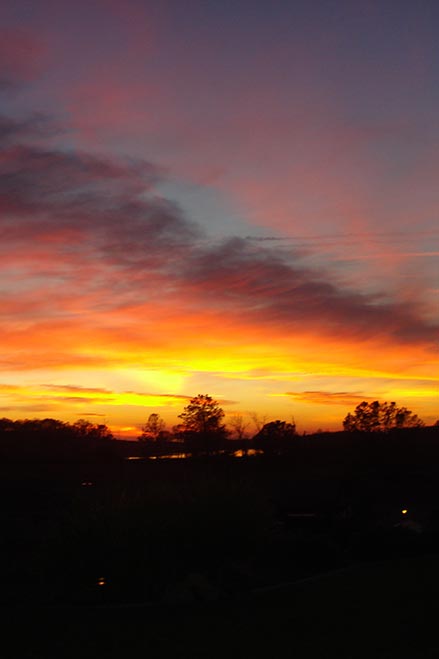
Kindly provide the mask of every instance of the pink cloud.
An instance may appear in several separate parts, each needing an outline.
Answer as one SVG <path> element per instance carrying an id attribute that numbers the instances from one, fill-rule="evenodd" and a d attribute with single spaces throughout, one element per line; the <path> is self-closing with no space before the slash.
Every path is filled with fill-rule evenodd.
<path id="1" fill-rule="evenodd" d="M 44 43 L 32 30 L 24 28 L 3 28 L 0 31 L 0 86 L 11 87 L 31 80 L 39 74 L 47 51 Z"/>
<path id="2" fill-rule="evenodd" d="M 100 74 L 97 79 L 83 80 L 70 91 L 67 103 L 71 124 L 87 145 L 105 147 L 109 134 L 112 141 L 128 135 L 136 136 L 141 129 L 143 134 L 152 132 L 156 126 L 157 120 L 157 115 L 151 107 L 153 98 L 157 93 L 153 86 L 144 82 L 132 82 L 120 81 L 111 76 Z"/>
<path id="3" fill-rule="evenodd" d="M 2 363 L 15 368 L 88 364 L 104 364 L 135 361 L 137 354 L 172 344 L 174 350 L 195 349 L 201 334 L 225 345 L 251 337 L 309 335 L 315 340 L 327 337 L 351 341 L 384 340 L 403 345 L 433 346 L 438 327 L 425 319 L 416 303 L 401 304 L 386 296 L 376 296 L 341 286 L 329 270 L 307 266 L 300 251 L 285 247 L 283 243 L 237 238 L 211 241 L 202 229 L 184 217 L 178 207 L 158 195 L 155 187 L 161 171 L 149 162 L 93 154 L 85 150 L 62 149 L 32 142 L 28 123 L 8 121 L 8 141 L 0 153 L 1 264 L 8 276 L 9 291 L 2 294 L 3 326 L 0 333 L 10 351 Z M 364 241 L 372 234 L 363 232 Z"/>

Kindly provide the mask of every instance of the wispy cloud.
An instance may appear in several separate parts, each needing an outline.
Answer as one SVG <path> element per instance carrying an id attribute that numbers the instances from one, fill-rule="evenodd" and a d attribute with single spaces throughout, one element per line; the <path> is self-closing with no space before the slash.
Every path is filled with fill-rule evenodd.
<path id="1" fill-rule="evenodd" d="M 355 406 L 365 400 L 369 401 L 371 397 L 361 392 L 343 392 L 321 391 L 303 391 L 301 392 L 287 392 L 285 395 L 293 399 L 293 400 L 307 403 L 315 405 L 330 405 Z"/>
<path id="2" fill-rule="evenodd" d="M 43 389 L 63 393 L 78 393 L 95 395 L 96 394 L 113 394 L 110 390 L 103 388 L 96 388 L 84 387 L 76 385 L 54 385 L 42 384 L 39 386 Z"/>
<path id="3" fill-rule="evenodd" d="M 0 397 L 6 398 L 11 397 L 18 401 L 32 400 L 32 405 L 61 409 L 63 405 L 68 404 L 94 406 L 98 404 L 103 404 L 111 406 L 127 406 L 176 405 L 180 406 L 190 401 L 191 396 L 182 394 L 139 391 L 120 391 L 94 387 L 86 387 L 78 385 L 62 384 L 49 385 L 45 384 L 28 385 L 0 384 Z M 220 401 L 225 404 L 233 401 Z"/>
<path id="4" fill-rule="evenodd" d="M 415 299 L 401 303 L 384 284 L 381 293 L 366 293 L 363 285 L 344 282 L 330 266 L 311 267 L 309 253 L 338 243 L 349 259 L 352 240 L 385 246 L 392 233 L 366 231 L 361 223 L 351 232 L 321 233 L 317 239 L 298 230 L 297 236 L 229 237 L 215 241 L 174 202 L 158 192 L 168 173 L 152 161 L 99 153 L 90 147 L 74 148 L 75 139 L 63 140 L 58 123 L 39 113 L 26 117 L 0 116 L 0 268 L 3 284 L 0 290 L 0 366 L 11 373 L 28 371 L 40 384 L 33 386 L 0 385 L 0 394 L 16 399 L 17 410 L 61 410 L 63 405 L 74 411 L 101 406 L 130 408 L 180 406 L 191 398 L 184 382 L 178 389 L 124 382 L 123 386 L 86 386 L 87 379 L 75 381 L 74 372 L 96 370 L 178 371 L 189 379 L 191 373 L 210 373 L 221 378 L 263 382 L 293 380 L 305 372 L 308 366 L 329 378 L 344 367 L 357 377 L 363 371 L 386 372 L 386 377 L 405 369 L 410 379 L 415 368 L 423 374 L 430 372 L 439 328 Z M 296 401 L 315 404 L 354 405 L 367 397 L 359 392 L 321 390 L 317 388 L 285 394 Z M 4 91 L 35 75 L 24 54 L 22 62 L 5 78 Z M 68 368 L 65 384 L 51 384 L 39 371 L 57 371 L 56 383 Z M 407 231 L 395 239 L 412 256 L 419 252 L 407 247 L 411 234 Z M 31 37 L 21 48 L 28 54 L 38 50 Z M 235 398 L 219 394 L 220 404 L 233 405 Z M 422 237 L 426 242 L 433 234 L 425 230 Z"/>
<path id="5" fill-rule="evenodd" d="M 203 230 L 185 217 L 176 205 L 160 197 L 154 188 L 162 173 L 151 162 L 98 156 L 82 151 L 67 151 L 29 142 L 32 120 L 9 123 L 7 144 L 1 150 L 0 169 L 1 251 L 3 268 L 8 272 L 9 290 L 2 294 L 3 335 L 8 326 L 16 328 L 8 337 L 10 347 L 28 345 L 36 353 L 32 363 L 49 365 L 53 359 L 98 363 L 112 358 L 104 351 L 109 345 L 120 351 L 124 342 L 140 343 L 146 329 L 148 341 L 159 340 L 165 306 L 188 318 L 193 331 L 207 323 L 206 331 L 211 333 L 213 320 L 222 314 L 223 324 L 240 322 L 242 337 L 255 326 L 265 333 L 309 333 L 315 336 L 346 337 L 347 341 L 376 339 L 408 344 L 434 345 L 438 327 L 424 319 L 416 304 L 392 302 L 387 296 L 372 295 L 341 287 L 327 270 L 312 269 L 303 262 L 300 254 L 271 241 L 231 237 L 218 242 L 209 241 Z M 57 337 L 50 352 L 41 342 L 45 333 Z M 89 350 L 90 340 L 104 350 Z M 213 331 L 220 337 L 223 328 L 218 327 Z M 35 131 L 42 122 L 38 117 Z"/>
<path id="6" fill-rule="evenodd" d="M 21 28 L 9 28 L 3 27 L 0 31 L 0 90 L 13 90 L 18 86 L 31 80 L 41 71 L 41 67 L 46 51 L 45 43 L 39 38 L 35 32 L 29 29 Z"/>

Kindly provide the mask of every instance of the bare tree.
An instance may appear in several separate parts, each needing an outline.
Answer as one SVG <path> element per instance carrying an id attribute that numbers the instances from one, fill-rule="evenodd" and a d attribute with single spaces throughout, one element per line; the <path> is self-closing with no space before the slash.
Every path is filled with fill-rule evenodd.
<path id="1" fill-rule="evenodd" d="M 249 423 L 244 421 L 244 416 L 237 414 L 230 417 L 229 424 L 235 434 L 237 440 L 242 440 L 247 438 L 246 432 L 249 427 Z"/>
<path id="2" fill-rule="evenodd" d="M 265 415 L 261 416 L 257 413 L 253 411 L 248 413 L 256 429 L 256 432 L 259 433 L 267 421 L 267 416 Z"/>

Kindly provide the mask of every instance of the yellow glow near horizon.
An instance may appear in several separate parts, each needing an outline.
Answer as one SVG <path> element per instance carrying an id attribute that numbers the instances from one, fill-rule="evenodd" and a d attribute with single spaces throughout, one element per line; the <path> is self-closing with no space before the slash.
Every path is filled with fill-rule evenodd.
<path id="1" fill-rule="evenodd" d="M 240 35 L 238 12 L 223 12 L 224 28 L 229 35 L 227 61 L 240 61 L 243 40 L 253 54 L 244 86 L 239 67 L 227 67 L 221 50 L 208 48 L 218 26 L 209 3 L 201 3 L 207 21 L 200 40 L 197 20 L 189 20 L 178 30 L 169 29 L 180 16 L 171 9 L 149 11 L 150 2 L 126 2 L 124 22 L 102 2 L 92 4 L 102 32 L 82 39 L 83 59 L 93 65 L 79 72 L 76 47 L 61 48 L 59 27 L 72 23 L 78 31 L 89 18 L 79 3 L 57 2 L 57 21 L 50 21 L 51 3 L 45 1 L 38 16 L 15 7 L 30 4 L 19 0 L 5 19 L 23 18 L 24 35 L 11 24 L 0 46 L 5 79 L 7 140 L 1 143 L 0 248 L 0 363 L 0 416 L 100 421 L 123 434 L 134 433 L 152 411 L 160 414 L 170 427 L 191 397 L 203 392 L 217 399 L 226 413 L 255 411 L 269 420 L 295 418 L 299 430 L 341 429 L 343 418 L 363 400 L 394 401 L 431 425 L 439 417 L 437 163 L 431 146 L 439 140 L 439 126 L 424 118 L 436 116 L 436 96 L 416 92 L 436 83 L 435 66 L 419 66 L 419 57 L 407 57 L 404 49 L 387 48 L 389 36 L 398 40 L 410 24 L 410 53 L 431 53 L 437 45 L 433 33 L 408 15 L 366 16 L 386 29 L 364 31 L 365 48 L 355 48 L 344 32 L 365 26 L 364 3 L 344 20 L 345 11 L 334 9 L 335 50 L 302 38 L 302 25 L 313 25 L 312 34 L 325 33 L 327 12 L 307 2 L 306 21 L 295 21 L 294 2 L 279 3 L 281 10 L 253 16 L 257 28 Z M 378 44 L 384 74 L 358 85 L 370 72 L 369 51 Z M 375 102 L 394 63 L 405 75 L 392 77 L 392 93 Z M 326 54 L 325 66 L 338 83 L 321 89 L 321 52 Z M 278 84 L 287 61 L 299 61 L 295 76 Z M 193 111 L 192 98 L 211 98 L 201 113 Z M 169 91 L 180 86 L 183 75 L 186 93 L 169 98 Z M 149 36 L 140 44 L 136 27 L 145 25 Z M 409 91 L 418 102 L 407 105 L 398 101 Z M 120 48 L 112 48 L 104 36 L 115 33 Z M 43 97 L 46 114 L 42 131 L 38 111 Z M 199 63 L 205 56 L 208 75 L 199 75 Z M 150 58 L 150 36 L 161 54 Z M 278 34 L 283 20 L 293 38 Z M 69 118 L 69 131 L 58 130 L 64 116 Z M 260 50 L 258 39 L 262 28 L 267 48 Z M 300 99 L 300 107 L 290 111 L 291 98 Z M 148 58 L 148 69 L 134 64 Z M 176 43 L 181 58 L 172 58 Z M 101 60 L 108 66 L 102 77 Z"/>
<path id="2" fill-rule="evenodd" d="M 270 418 L 289 418 L 294 415 L 299 429 L 311 431 L 318 428 L 340 429 L 343 417 L 364 399 L 395 400 L 398 405 L 406 406 L 429 424 L 437 419 L 437 394 L 433 383 L 437 381 L 436 356 L 423 346 L 397 345 L 382 338 L 362 342 L 361 346 L 351 337 L 311 336 L 302 331 L 292 336 L 278 328 L 272 333 L 270 328 L 252 326 L 240 319 L 222 326 L 216 317 L 207 316 L 203 320 L 206 337 L 197 338 L 194 317 L 173 323 L 174 335 L 169 339 L 171 329 L 166 320 L 162 333 L 158 319 L 155 339 L 151 342 L 142 339 L 140 332 L 126 338 L 120 330 L 109 335 L 96 330 L 96 351 L 90 347 L 91 330 L 78 332 L 68 345 L 64 327 L 51 330 L 54 347 L 59 337 L 63 351 L 52 366 L 44 352 L 44 369 L 38 358 L 25 369 L 24 365 L 4 372 L 4 384 L 0 386 L 0 405 L 14 417 L 51 416 L 71 421 L 81 417 L 97 417 L 123 436 L 134 435 L 152 411 L 158 411 L 169 425 L 175 424 L 189 397 L 206 392 L 224 402 L 226 413 L 231 414 L 239 407 L 245 414 L 253 409 Z M 40 336 L 25 345 L 37 349 L 41 344 Z M 14 336 L 14 346 L 18 351 L 20 342 Z M 373 361 L 364 357 L 373 354 Z"/>

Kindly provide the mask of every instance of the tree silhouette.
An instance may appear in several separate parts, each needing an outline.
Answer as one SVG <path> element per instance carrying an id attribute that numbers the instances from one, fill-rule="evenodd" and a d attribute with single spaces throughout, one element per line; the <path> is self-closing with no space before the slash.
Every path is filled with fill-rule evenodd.
<path id="1" fill-rule="evenodd" d="M 255 436 L 253 441 L 283 441 L 291 439 L 296 436 L 296 427 L 294 423 L 289 423 L 285 421 L 277 420 L 265 424 Z"/>
<path id="2" fill-rule="evenodd" d="M 237 414 L 229 418 L 229 424 L 235 434 L 237 440 L 242 440 L 246 438 L 247 432 L 250 423 L 245 422 L 243 416 L 239 414 Z"/>
<path id="3" fill-rule="evenodd" d="M 78 419 L 71 427 L 75 436 L 81 438 L 102 439 L 111 440 L 115 439 L 108 427 L 104 424 L 94 424 L 88 421 L 83 419 Z"/>
<path id="4" fill-rule="evenodd" d="M 257 434 L 258 433 L 259 433 L 266 422 L 267 418 L 266 414 L 265 416 L 260 416 L 257 412 L 253 411 L 248 413 L 255 426 Z"/>
<path id="5" fill-rule="evenodd" d="M 156 441 L 160 438 L 163 433 L 165 429 L 165 423 L 163 419 L 156 413 L 150 414 L 146 423 L 142 428 L 142 434 L 138 438 L 139 441 Z"/>
<path id="6" fill-rule="evenodd" d="M 181 437 L 192 444 L 194 448 L 204 448 L 209 451 L 212 444 L 226 438 L 227 434 L 226 428 L 222 421 L 224 417 L 224 412 L 217 402 L 211 396 L 200 394 L 191 399 L 190 403 L 185 407 L 183 413 L 178 416 L 183 421 L 178 427 L 178 431 Z"/>
<path id="7" fill-rule="evenodd" d="M 0 422 L 0 451 L 3 459 L 44 460 L 53 460 L 60 459 L 64 460 L 79 459 L 94 460 L 102 458 L 106 459 L 115 455 L 114 451 L 115 445 L 114 438 L 109 428 L 104 424 L 94 424 L 86 420 L 81 419 L 72 424 L 52 418 L 13 420 L 2 418 Z"/>
<path id="8" fill-rule="evenodd" d="M 347 415 L 343 421 L 343 429 L 350 432 L 356 431 L 367 432 L 388 431 L 395 428 L 419 428 L 425 424 L 418 417 L 405 407 L 397 407 L 395 402 L 388 403 L 388 402 L 381 403 L 378 401 L 369 402 L 364 401 L 356 407 L 354 412 Z"/>

